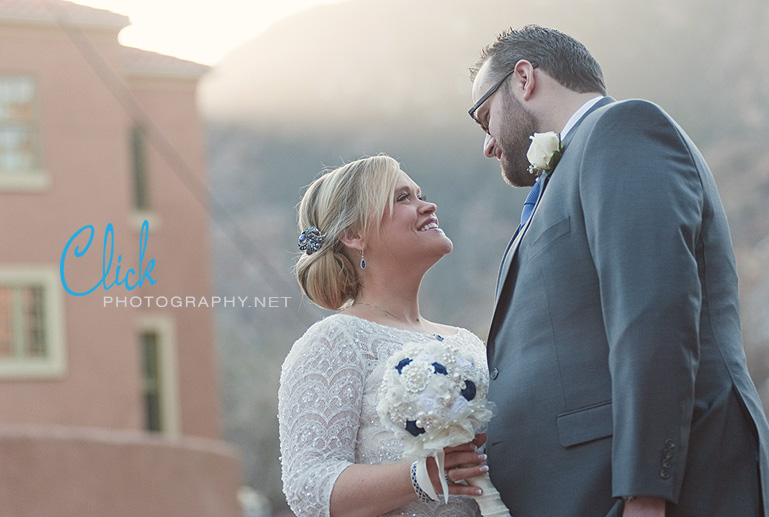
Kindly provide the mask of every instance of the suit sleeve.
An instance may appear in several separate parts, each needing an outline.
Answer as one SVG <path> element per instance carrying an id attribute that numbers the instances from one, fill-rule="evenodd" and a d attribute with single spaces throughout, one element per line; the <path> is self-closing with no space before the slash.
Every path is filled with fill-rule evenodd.
<path id="1" fill-rule="evenodd" d="M 660 497 L 676 503 L 681 487 L 693 410 L 695 376 L 698 364 L 698 332 L 702 295 L 696 255 L 703 208 L 703 191 L 697 167 L 677 126 L 657 106 L 641 101 L 630 101 L 610 107 L 590 132 L 579 177 L 587 236 L 600 284 L 601 305 L 609 347 L 609 365 L 612 381 L 613 416 L 612 487 L 614 497 L 641 495 Z"/>

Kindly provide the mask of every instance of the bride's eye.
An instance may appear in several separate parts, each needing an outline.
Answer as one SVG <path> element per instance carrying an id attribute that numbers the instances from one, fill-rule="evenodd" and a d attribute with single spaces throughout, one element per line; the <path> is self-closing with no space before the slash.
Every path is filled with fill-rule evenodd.
<path id="1" fill-rule="evenodd" d="M 426 202 L 428 198 L 427 199 L 427 195 L 421 193 L 417 196 L 418 198 L 418 199 L 424 202 Z"/>

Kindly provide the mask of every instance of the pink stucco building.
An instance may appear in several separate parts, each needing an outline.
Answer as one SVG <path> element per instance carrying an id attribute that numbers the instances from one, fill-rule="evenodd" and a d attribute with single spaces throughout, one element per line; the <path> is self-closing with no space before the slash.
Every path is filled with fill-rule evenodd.
<path id="1" fill-rule="evenodd" d="M 206 66 L 119 45 L 117 35 L 129 22 L 125 16 L 60 0 L 0 0 L 0 429 L 0 516 L 238 516 L 236 493 L 241 479 L 237 456 L 220 438 L 210 267 L 205 181 L 204 135 L 196 106 L 196 85 Z"/>

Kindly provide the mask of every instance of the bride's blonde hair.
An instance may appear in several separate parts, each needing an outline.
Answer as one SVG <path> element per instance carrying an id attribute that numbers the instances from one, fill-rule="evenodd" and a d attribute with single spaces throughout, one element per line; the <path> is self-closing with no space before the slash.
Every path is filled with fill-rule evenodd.
<path id="1" fill-rule="evenodd" d="M 316 226 L 325 237 L 319 250 L 311 254 L 302 253 L 295 266 L 297 278 L 303 292 L 316 304 L 326 309 L 337 310 L 356 297 L 361 286 L 360 266 L 348 257 L 345 245 L 339 240 L 346 232 L 358 231 L 364 238 L 379 230 L 385 213 L 392 208 L 394 191 L 400 170 L 399 162 L 389 156 L 380 155 L 357 160 L 325 173 L 310 184 L 299 205 L 298 222 L 300 232 L 312 226 Z"/>

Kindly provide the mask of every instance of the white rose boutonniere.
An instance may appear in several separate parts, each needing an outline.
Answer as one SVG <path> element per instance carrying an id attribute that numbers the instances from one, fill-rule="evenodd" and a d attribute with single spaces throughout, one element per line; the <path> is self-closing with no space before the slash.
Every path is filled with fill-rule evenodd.
<path id="1" fill-rule="evenodd" d="M 560 159 L 563 151 L 563 146 L 560 139 L 560 135 L 554 132 L 547 132 L 545 133 L 535 133 L 530 137 L 531 143 L 527 153 L 527 158 L 531 164 L 528 170 L 531 174 L 538 175 L 542 172 L 552 170 L 556 165 Z"/>

